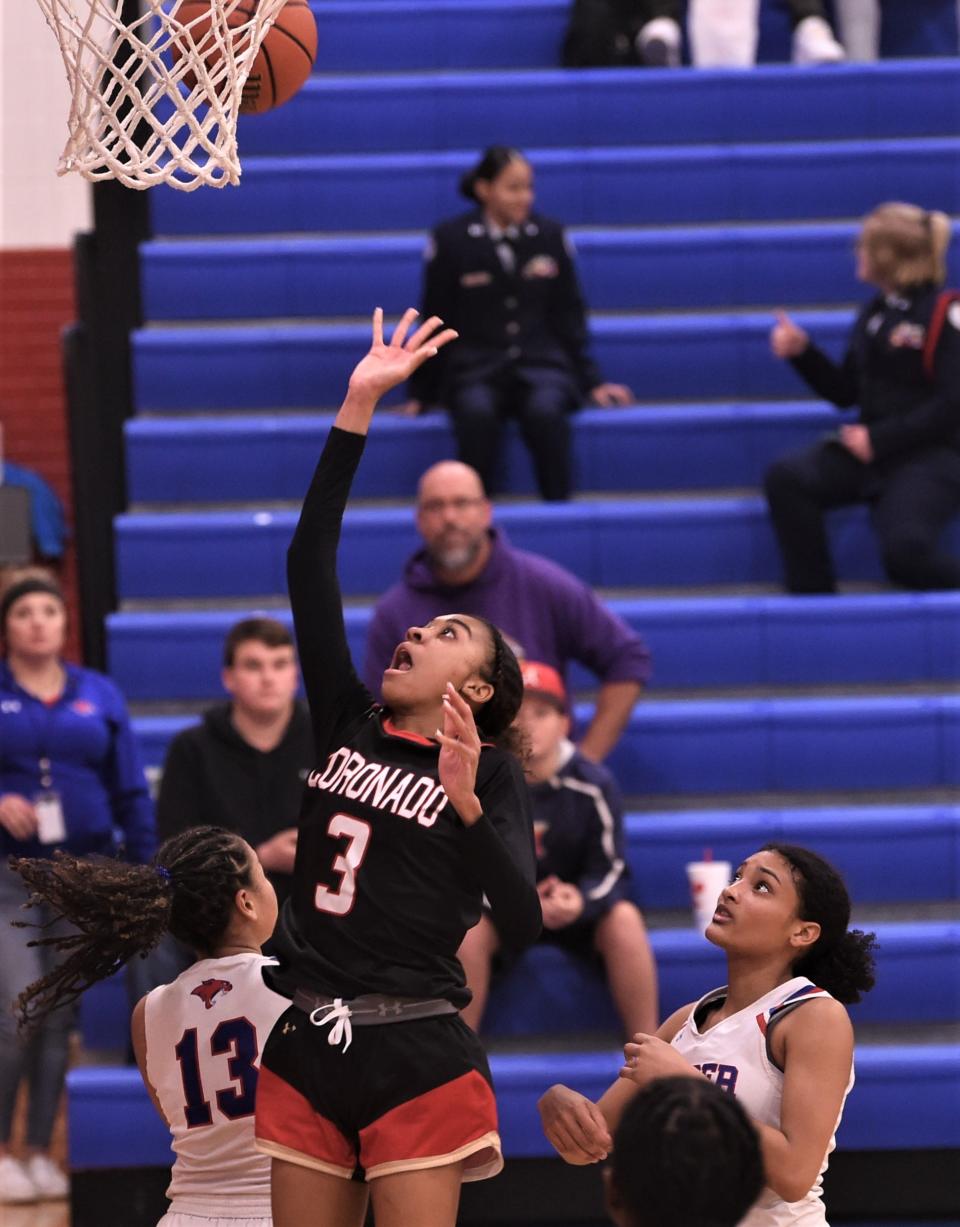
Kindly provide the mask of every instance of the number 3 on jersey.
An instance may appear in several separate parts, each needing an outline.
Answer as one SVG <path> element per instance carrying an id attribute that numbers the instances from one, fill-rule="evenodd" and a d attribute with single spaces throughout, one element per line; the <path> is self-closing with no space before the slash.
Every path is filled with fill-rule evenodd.
<path id="1" fill-rule="evenodd" d="M 332 866 L 333 870 L 341 875 L 341 881 L 335 890 L 323 884 L 317 884 L 315 895 L 315 908 L 339 916 L 346 916 L 351 910 L 355 901 L 356 885 L 356 874 L 362 864 L 372 831 L 370 824 L 345 813 L 337 813 L 331 817 L 327 830 L 328 835 L 335 838 L 342 837 L 348 840 L 342 852 L 335 856 Z"/>

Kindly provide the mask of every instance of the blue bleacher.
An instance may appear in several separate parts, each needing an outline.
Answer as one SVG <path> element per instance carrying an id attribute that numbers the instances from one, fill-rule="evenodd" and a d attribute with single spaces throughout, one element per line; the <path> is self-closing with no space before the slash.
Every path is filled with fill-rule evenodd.
<path id="1" fill-rule="evenodd" d="M 577 150 L 528 149 L 537 173 L 538 208 L 570 225 L 636 225 L 842 218 L 861 215 L 881 200 L 895 198 L 907 181 L 912 201 L 925 207 L 960 212 L 956 164 L 960 142 L 952 136 L 868 141 Z M 193 198 L 158 186 L 153 204 L 155 234 L 181 234 L 424 229 L 465 206 L 454 187 L 460 175 L 474 163 L 477 150 L 464 148 L 456 153 L 305 156 L 287 157 L 247 156 L 239 189 Z"/>
<path id="2" fill-rule="evenodd" d="M 960 593 L 856 595 L 839 598 L 735 597 L 701 598 L 611 599 L 610 606 L 647 639 L 655 658 L 651 692 L 666 689 L 830 684 L 946 682 L 960 678 Z M 220 676 L 222 644 L 228 630 L 244 614 L 235 610 L 182 612 L 117 612 L 107 620 L 111 673 L 130 700 L 215 700 L 222 695 Z M 355 661 L 363 661 L 371 611 L 369 605 L 346 609 L 347 634 Z M 573 666 L 569 680 L 572 688 L 581 690 L 596 683 L 585 667 Z M 287 626 L 291 624 L 288 610 L 272 610 Z"/>
<path id="3" fill-rule="evenodd" d="M 960 787 L 960 696 L 871 695 L 860 697 L 721 699 L 642 703 L 635 711 L 608 763 L 626 794 L 693 796 L 700 794 L 787 791 L 801 792 L 941 788 Z M 144 763 L 154 769 L 160 767 L 172 736 L 195 720 L 189 716 L 143 716 L 133 722 Z M 583 728 L 594 710 L 586 703 L 575 707 L 575 720 Z"/>

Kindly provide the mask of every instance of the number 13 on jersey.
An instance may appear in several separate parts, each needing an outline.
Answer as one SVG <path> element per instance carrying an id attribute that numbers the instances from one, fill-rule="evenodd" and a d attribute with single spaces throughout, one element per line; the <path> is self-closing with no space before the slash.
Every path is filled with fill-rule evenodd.
<path id="1" fill-rule="evenodd" d="M 347 842 L 340 853 L 334 857 L 332 869 L 342 877 L 335 890 L 323 884 L 317 884 L 315 895 L 315 906 L 318 910 L 345 917 L 351 910 L 355 901 L 357 872 L 363 863 L 372 831 L 370 824 L 345 813 L 337 813 L 330 818 L 326 833 L 333 838 L 345 838 Z"/>

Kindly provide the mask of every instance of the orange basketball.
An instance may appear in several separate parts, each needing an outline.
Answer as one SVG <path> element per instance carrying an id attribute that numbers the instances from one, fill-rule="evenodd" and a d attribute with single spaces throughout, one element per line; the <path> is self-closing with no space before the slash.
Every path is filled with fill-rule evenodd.
<path id="1" fill-rule="evenodd" d="M 285 103 L 297 93 L 309 76 L 316 58 L 318 39 L 316 22 L 307 0 L 287 0 L 262 43 L 243 88 L 240 112 L 244 114 L 262 113 Z M 177 19 L 185 24 L 199 18 L 190 28 L 189 37 L 199 46 L 210 29 L 210 0 L 183 0 L 175 14 Z M 230 13 L 229 23 L 232 27 L 241 25 L 255 16 L 258 0 L 245 0 Z M 215 68 L 218 53 L 214 50 L 204 56 L 208 69 Z M 180 49 L 175 41 L 170 48 L 174 63 L 180 58 Z M 183 78 L 189 89 L 197 82 L 191 72 Z"/>

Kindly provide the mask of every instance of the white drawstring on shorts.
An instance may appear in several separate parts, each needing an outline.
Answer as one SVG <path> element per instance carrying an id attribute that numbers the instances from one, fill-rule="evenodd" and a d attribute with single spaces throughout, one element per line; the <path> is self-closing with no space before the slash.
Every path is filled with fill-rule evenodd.
<path id="1" fill-rule="evenodd" d="M 324 1006 L 319 1006 L 310 1013 L 309 1018 L 311 1023 L 316 1026 L 321 1026 L 333 1024 L 327 1038 L 329 1044 L 334 1046 L 345 1040 L 342 1051 L 346 1052 L 352 1041 L 352 1025 L 350 1021 L 351 1011 L 341 998 L 335 998 L 333 1002 Z"/>

